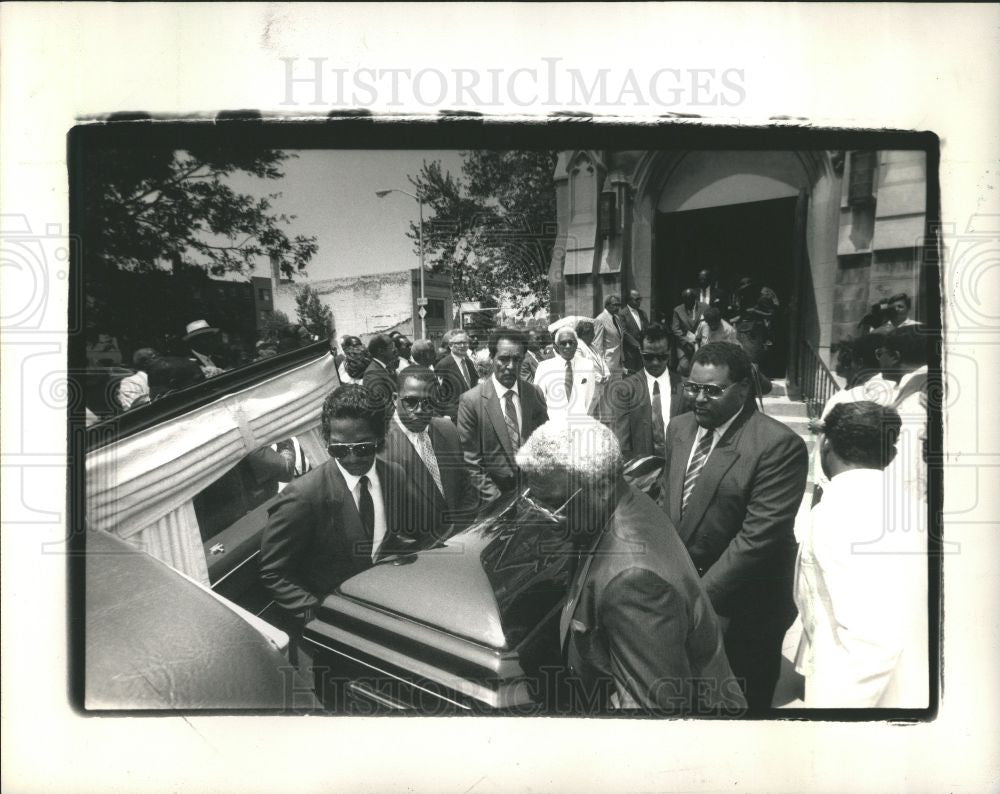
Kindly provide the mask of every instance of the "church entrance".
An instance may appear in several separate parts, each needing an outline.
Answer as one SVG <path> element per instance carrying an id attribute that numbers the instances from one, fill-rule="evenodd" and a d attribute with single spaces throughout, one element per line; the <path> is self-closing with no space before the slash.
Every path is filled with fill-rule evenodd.
<path id="1" fill-rule="evenodd" d="M 789 312 L 790 296 L 796 282 L 794 276 L 796 197 L 791 197 L 673 212 L 658 212 L 656 217 L 652 297 L 654 314 L 666 316 L 668 323 L 673 307 L 681 303 L 682 289 L 697 286 L 697 272 L 706 269 L 712 271 L 719 285 L 726 293 L 732 294 L 741 278 L 748 277 L 757 285 L 770 287 L 777 295 L 781 305 L 774 315 L 773 345 L 762 364 L 769 377 L 785 377 L 789 351 L 790 323 L 797 320 Z"/>

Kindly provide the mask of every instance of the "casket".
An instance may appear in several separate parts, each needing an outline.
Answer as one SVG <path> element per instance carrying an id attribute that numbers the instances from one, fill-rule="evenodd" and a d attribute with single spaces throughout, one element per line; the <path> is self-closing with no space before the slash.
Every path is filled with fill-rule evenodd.
<path id="1" fill-rule="evenodd" d="M 317 694 L 328 709 L 341 713 L 366 713 L 411 710 L 425 715 L 481 710 L 543 711 L 547 697 L 545 676 L 560 667 L 559 616 L 575 559 L 566 534 L 565 519 L 523 494 L 497 507 L 492 514 L 435 547 L 386 559 L 351 579 L 326 598 L 302 636 L 315 663 Z"/>

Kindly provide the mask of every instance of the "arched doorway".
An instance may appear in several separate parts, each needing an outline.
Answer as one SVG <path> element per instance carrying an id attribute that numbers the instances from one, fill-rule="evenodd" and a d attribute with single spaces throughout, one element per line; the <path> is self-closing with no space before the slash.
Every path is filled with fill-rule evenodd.
<path id="1" fill-rule="evenodd" d="M 809 272 L 807 204 L 822 171 L 822 154 L 785 151 L 692 151 L 650 153 L 637 184 L 637 241 L 645 238 L 648 273 L 641 273 L 642 256 L 636 257 L 635 282 L 647 287 L 653 312 L 668 317 L 681 298 L 682 289 L 695 286 L 699 270 L 712 270 L 723 289 L 732 293 L 741 277 L 749 277 L 760 286 L 770 286 L 777 294 L 781 305 L 776 319 L 775 346 L 768 355 L 767 366 L 771 377 L 784 377 L 803 333 L 814 340 L 818 335 L 816 308 Z"/>

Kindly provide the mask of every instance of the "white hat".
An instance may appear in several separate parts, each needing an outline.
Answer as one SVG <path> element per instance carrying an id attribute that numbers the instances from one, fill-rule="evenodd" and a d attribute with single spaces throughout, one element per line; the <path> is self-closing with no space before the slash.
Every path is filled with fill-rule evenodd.
<path id="1" fill-rule="evenodd" d="M 210 326 L 205 320 L 202 319 L 191 322 L 186 325 L 186 332 L 184 339 L 186 340 L 198 335 L 206 333 L 217 333 L 218 329 Z"/>

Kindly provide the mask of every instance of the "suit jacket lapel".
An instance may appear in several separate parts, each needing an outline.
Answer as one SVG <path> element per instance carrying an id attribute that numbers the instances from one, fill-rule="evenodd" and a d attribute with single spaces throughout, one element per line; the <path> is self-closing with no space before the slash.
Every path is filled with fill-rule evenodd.
<path id="1" fill-rule="evenodd" d="M 513 462 L 514 453 L 500 401 L 500 398 L 493 385 L 492 378 L 484 382 L 482 393 L 482 398 L 485 404 L 486 413 L 489 417 L 502 448 L 507 456 Z M 524 407 L 522 402 L 522 417 L 524 414 Z"/>
<path id="2" fill-rule="evenodd" d="M 736 447 L 738 435 L 748 418 L 752 415 L 753 411 L 744 409 L 727 430 L 710 455 L 696 482 L 681 523 L 677 524 L 680 536 L 685 543 L 691 537 L 711 502 L 722 479 L 741 455 Z M 683 489 L 683 473 L 680 480 Z M 677 503 L 679 511 L 680 502 L 679 498 Z M 686 456 L 684 468 L 686 470 Z"/>
<path id="3" fill-rule="evenodd" d="M 669 451 L 670 457 L 669 476 L 667 485 L 670 505 L 669 517 L 680 533 L 681 523 L 680 516 L 683 485 L 687 464 L 696 435 L 698 425 L 692 421 L 690 427 L 684 425 L 678 433 L 678 440 Z"/>
<path id="4" fill-rule="evenodd" d="M 672 418 L 682 413 L 684 401 L 683 387 L 682 389 L 683 379 L 675 372 L 670 369 L 669 374 L 671 386 L 671 400 L 670 417 Z"/>

